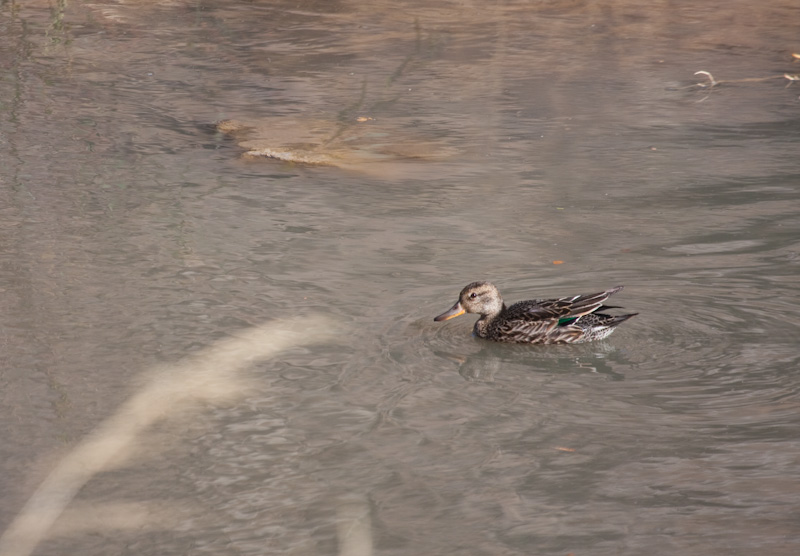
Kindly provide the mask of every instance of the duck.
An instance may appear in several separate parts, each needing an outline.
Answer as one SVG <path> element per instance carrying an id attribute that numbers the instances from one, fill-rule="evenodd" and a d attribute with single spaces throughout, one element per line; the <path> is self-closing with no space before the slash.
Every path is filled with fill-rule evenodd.
<path id="1" fill-rule="evenodd" d="M 478 281 L 469 284 L 461 291 L 457 302 L 447 311 L 433 318 L 437 322 L 445 321 L 467 313 L 473 313 L 481 315 L 474 326 L 474 334 L 479 338 L 499 342 L 538 344 L 573 344 L 603 339 L 609 336 L 619 324 L 638 314 L 609 315 L 605 310 L 621 308 L 603 304 L 610 296 L 622 290 L 622 285 L 598 293 L 578 295 L 554 299 L 520 301 L 507 307 L 497 287 L 490 282 Z"/>

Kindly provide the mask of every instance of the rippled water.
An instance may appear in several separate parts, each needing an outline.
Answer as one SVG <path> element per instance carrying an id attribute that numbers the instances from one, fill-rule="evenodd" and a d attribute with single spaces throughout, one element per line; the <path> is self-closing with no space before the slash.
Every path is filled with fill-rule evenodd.
<path id="1" fill-rule="evenodd" d="M 335 339 L 289 348 L 209 387 L 230 396 L 180 406 L 136 436 L 84 484 L 53 529 L 41 534 L 35 554 L 753 554 L 795 555 L 800 549 L 800 472 L 798 351 L 800 231 L 798 85 L 782 76 L 800 72 L 796 24 L 800 11 L 792 2 L 640 5 L 632 2 L 460 3 L 176 2 L 36 2 L 0 5 L 0 157 L 0 271 L 2 275 L 2 454 L 0 530 L 10 526 L 51 471 L 156 376 L 173 376 L 176 363 L 248 328 L 316 314 L 330 318 Z M 435 324 L 466 283 L 480 279 L 496 282 L 507 301 L 584 293 L 624 284 L 613 301 L 638 314 L 601 343 L 542 347 L 495 345 L 471 337 L 473 315 Z M 220 120 L 244 121 L 269 148 L 335 154 L 333 167 L 239 158 L 248 141 L 215 131 Z M 697 71 L 709 71 L 720 86 L 702 87 Z"/>

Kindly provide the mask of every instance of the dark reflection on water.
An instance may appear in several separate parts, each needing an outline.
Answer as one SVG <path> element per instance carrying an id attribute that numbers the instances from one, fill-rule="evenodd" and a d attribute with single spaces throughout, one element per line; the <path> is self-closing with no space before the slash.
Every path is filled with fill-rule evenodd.
<path id="1" fill-rule="evenodd" d="M 797 337 L 800 322 L 797 85 L 780 76 L 798 73 L 797 8 L 792 2 L 705 4 L 688 2 L 416 3 L 182 1 L 168 2 L 33 2 L 0 5 L 0 158 L 0 255 L 2 335 L 0 526 L 4 530 L 58 459 L 137 390 L 141 371 L 197 351 L 239 329 L 290 316 L 322 313 L 352 332 L 333 344 L 297 348 L 251 369 L 252 386 L 237 404 L 182 412 L 150 432 L 125 463 L 90 480 L 74 502 L 76 508 L 131 502 L 131 520 L 94 520 L 85 529 L 66 519 L 39 548 L 36 554 L 378 554 L 787 554 L 800 551 L 797 517 L 800 413 Z M 487 344 L 471 337 L 472 316 L 434 324 L 466 282 L 493 279 L 509 300 L 574 294 L 624 284 L 618 303 L 639 314 L 602 343 L 544 348 Z M 245 148 L 213 125 L 230 118 L 254 125 L 271 148 L 334 153 L 340 167 L 238 159 Z M 700 89 L 700 70 L 711 72 L 720 86 Z"/>

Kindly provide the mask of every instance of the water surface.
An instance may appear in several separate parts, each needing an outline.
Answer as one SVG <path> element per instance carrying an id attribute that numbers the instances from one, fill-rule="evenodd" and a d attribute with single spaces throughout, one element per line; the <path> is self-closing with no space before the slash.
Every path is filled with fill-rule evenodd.
<path id="1" fill-rule="evenodd" d="M 113 465 L 87 482 L 35 554 L 672 554 L 796 554 L 800 548 L 800 472 L 798 351 L 800 230 L 798 85 L 782 76 L 800 73 L 795 3 L 640 3 L 265 2 L 32 2 L 0 5 L 0 242 L 2 318 L 0 529 L 6 528 L 59 460 L 143 387 L 150 368 L 169 375 L 172 364 L 244 329 L 311 314 L 331 318 L 336 337 L 250 364 L 233 400 L 181 407 L 149 429 Z M 589 293 L 624 283 L 614 301 L 639 314 L 604 342 L 575 346 L 524 347 L 488 344 L 471 337 L 472 316 L 434 324 L 466 282 L 492 279 L 508 300 Z M 244 148 L 214 125 L 230 118 L 258 126 L 263 140 L 282 148 L 337 152 L 341 165 L 319 166 L 240 158 Z"/>

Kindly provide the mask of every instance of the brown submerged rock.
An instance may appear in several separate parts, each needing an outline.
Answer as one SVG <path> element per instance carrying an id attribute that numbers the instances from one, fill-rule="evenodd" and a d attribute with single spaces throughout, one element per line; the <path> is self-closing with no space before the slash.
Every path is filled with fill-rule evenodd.
<path id="1" fill-rule="evenodd" d="M 299 164 L 330 166 L 353 169 L 366 164 L 414 159 L 440 161 L 456 154 L 457 150 L 441 141 L 426 140 L 416 136 L 406 136 L 402 130 L 385 131 L 371 119 L 366 118 L 350 123 L 342 123 L 317 119 L 280 118 L 276 117 L 247 122 L 239 120 L 225 120 L 217 124 L 217 130 L 231 136 L 244 151 L 242 156 L 249 159 L 268 158 Z"/>

